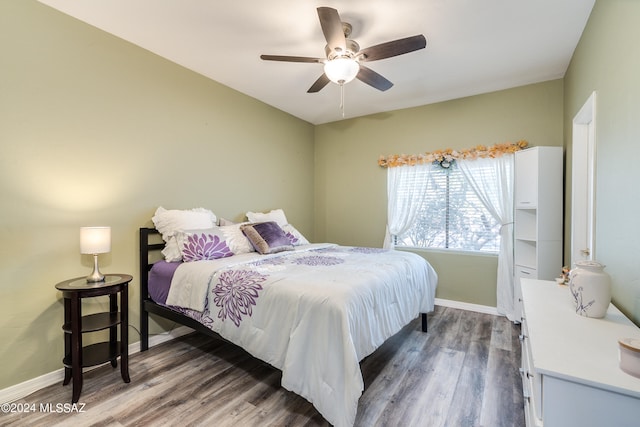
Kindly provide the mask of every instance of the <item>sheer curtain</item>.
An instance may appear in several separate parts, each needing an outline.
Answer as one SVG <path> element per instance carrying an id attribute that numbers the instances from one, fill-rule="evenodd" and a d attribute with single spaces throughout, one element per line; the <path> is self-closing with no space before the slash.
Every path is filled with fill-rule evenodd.
<path id="1" fill-rule="evenodd" d="M 432 165 L 428 164 L 425 165 L 406 166 L 392 167 L 387 169 L 388 221 L 383 247 L 388 249 L 394 247 L 392 236 L 401 234 L 408 230 L 413 224 L 426 196 L 426 192 L 429 182 Z"/>
<path id="2" fill-rule="evenodd" d="M 457 160 L 458 165 L 464 176 L 487 209 L 501 225 L 500 234 L 500 248 L 498 258 L 497 283 L 497 309 L 499 313 L 504 315 L 511 321 L 515 320 L 514 306 L 513 269 L 513 209 L 514 205 L 513 194 L 514 154 L 506 154 L 496 158 L 482 158 L 471 160 Z"/>

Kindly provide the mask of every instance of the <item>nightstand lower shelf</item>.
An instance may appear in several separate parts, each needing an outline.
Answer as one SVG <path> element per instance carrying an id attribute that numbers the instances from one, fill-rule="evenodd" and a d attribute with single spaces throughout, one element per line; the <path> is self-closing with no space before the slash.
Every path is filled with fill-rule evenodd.
<path id="1" fill-rule="evenodd" d="M 107 342 L 102 342 L 86 346 L 82 348 L 82 368 L 99 365 L 111 361 L 112 366 L 117 366 L 117 359 L 121 354 L 120 348 L 122 342 L 118 341 L 113 343 Z M 70 353 L 63 358 L 63 363 L 66 368 L 72 368 L 72 358 Z"/>

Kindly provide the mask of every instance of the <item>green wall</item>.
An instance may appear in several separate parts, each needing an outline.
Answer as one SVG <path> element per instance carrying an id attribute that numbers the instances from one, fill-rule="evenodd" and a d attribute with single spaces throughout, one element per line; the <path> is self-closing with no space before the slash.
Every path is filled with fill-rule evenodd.
<path id="1" fill-rule="evenodd" d="M 532 145 L 546 145 L 561 146 L 563 141 L 563 83 L 562 79 L 435 104 L 315 126 L 315 235 L 317 239 L 352 245 L 382 246 L 386 221 L 386 170 L 377 165 L 378 156 L 393 154 L 413 154 L 447 148 L 459 149 L 525 139 Z M 495 307 L 497 258 L 493 256 L 466 255 L 431 251 L 419 252 L 434 265 L 440 277 L 436 297 Z"/>
<path id="2" fill-rule="evenodd" d="M 63 317 L 61 295 L 53 287 L 59 281 L 91 273 L 91 257 L 79 254 L 79 227 L 86 225 L 110 225 L 112 229 L 112 252 L 99 258 L 102 272 L 129 273 L 135 276 L 130 288 L 130 342 L 139 341 L 138 280 L 137 229 L 148 224 L 158 205 L 168 208 L 205 207 L 224 217 L 239 220 L 247 210 L 265 210 L 282 207 L 292 223 L 311 239 L 313 234 L 313 126 L 201 76 L 31 0 L 1 0 L 0 5 L 0 196 L 2 203 L 0 225 L 0 389 L 60 369 L 63 353 L 61 324 Z M 85 305 L 86 312 L 108 308 L 107 298 Z"/>
<path id="3" fill-rule="evenodd" d="M 637 164 L 640 157 L 640 50 L 637 45 L 640 38 L 640 2 L 632 0 L 597 0 L 589 20 L 565 77 L 565 141 L 567 148 L 567 192 L 566 205 L 570 207 L 571 193 L 570 155 L 572 147 L 572 120 L 594 90 L 596 93 L 596 232 L 595 243 L 597 259 L 607 266 L 605 270 L 612 276 L 614 303 L 640 325 L 640 270 L 637 263 L 640 258 L 640 221 L 640 193 L 636 184 L 640 181 L 640 169 Z M 565 254 L 569 254 L 570 247 L 565 244 Z"/>

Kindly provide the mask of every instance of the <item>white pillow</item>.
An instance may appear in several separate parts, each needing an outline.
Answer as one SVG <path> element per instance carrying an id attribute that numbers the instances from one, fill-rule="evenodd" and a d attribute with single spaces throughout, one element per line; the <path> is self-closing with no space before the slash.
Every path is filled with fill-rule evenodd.
<path id="1" fill-rule="evenodd" d="M 214 213 L 203 208 L 197 208 L 189 210 L 168 210 L 159 206 L 152 218 L 152 220 L 156 228 L 162 235 L 163 239 L 166 243 L 165 247 L 162 252 L 168 262 L 179 261 L 183 258 L 175 238 L 177 232 L 183 230 L 189 230 L 213 228 L 216 224 L 217 219 Z"/>
<path id="2" fill-rule="evenodd" d="M 246 215 L 250 223 L 266 222 L 275 221 L 281 228 L 288 223 L 287 219 L 283 210 L 281 209 L 277 209 L 271 211 L 267 213 L 251 212 L 247 212 Z"/>
<path id="3" fill-rule="evenodd" d="M 244 253 L 255 252 L 255 250 L 248 238 L 244 234 L 241 229 L 241 226 L 247 224 L 246 222 L 224 226 L 220 226 L 219 228 L 224 236 L 228 247 L 235 254 L 240 254 Z"/>
<path id="4" fill-rule="evenodd" d="M 310 243 L 295 227 L 290 224 L 287 224 L 281 227 L 285 233 L 289 238 L 294 246 L 305 245 Z"/>
<path id="5" fill-rule="evenodd" d="M 232 225 L 236 224 L 236 222 L 228 220 L 224 218 L 219 218 L 218 221 L 218 225 L 221 226 L 225 226 Z"/>

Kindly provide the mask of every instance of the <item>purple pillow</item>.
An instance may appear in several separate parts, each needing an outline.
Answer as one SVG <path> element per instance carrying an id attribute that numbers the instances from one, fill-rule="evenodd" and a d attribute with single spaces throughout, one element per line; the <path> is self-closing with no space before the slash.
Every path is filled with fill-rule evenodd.
<path id="1" fill-rule="evenodd" d="M 290 239 L 275 221 L 249 224 L 241 226 L 241 230 L 249 240 L 257 252 L 261 254 L 269 254 L 294 249 Z"/>

